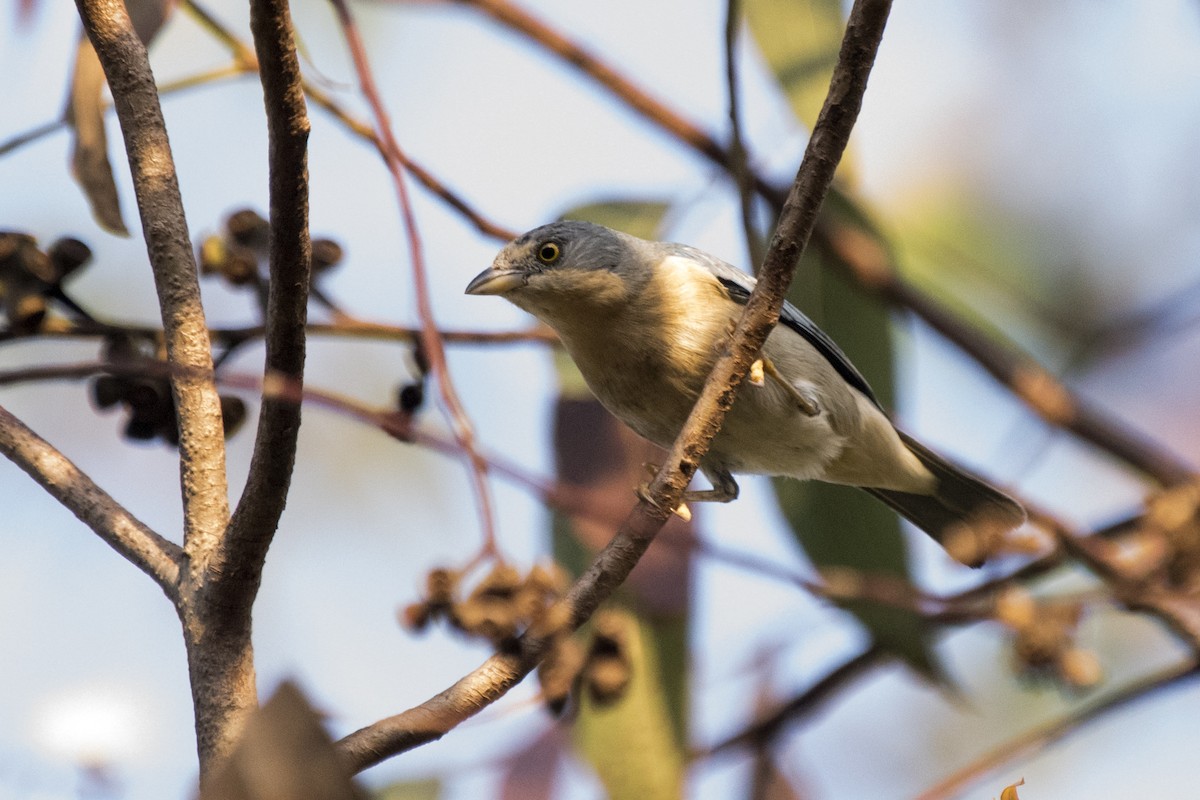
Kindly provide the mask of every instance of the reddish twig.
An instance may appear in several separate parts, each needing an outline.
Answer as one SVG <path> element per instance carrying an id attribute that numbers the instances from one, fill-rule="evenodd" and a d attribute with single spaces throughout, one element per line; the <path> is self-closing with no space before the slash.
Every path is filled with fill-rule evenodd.
<path id="1" fill-rule="evenodd" d="M 480 555 L 494 555 L 497 548 L 494 517 L 487 477 L 487 464 L 478 452 L 473 427 L 459 399 L 448 370 L 443 346 L 432 309 L 422 246 L 403 173 L 404 157 L 393 133 L 388 115 L 377 90 L 360 35 L 345 0 L 331 0 L 336 12 L 354 62 L 361 89 L 374 115 L 377 135 L 397 193 L 409 245 L 418 313 L 421 323 L 421 347 L 436 381 L 456 439 L 468 456 L 475 495 L 484 532 L 484 544 Z"/>

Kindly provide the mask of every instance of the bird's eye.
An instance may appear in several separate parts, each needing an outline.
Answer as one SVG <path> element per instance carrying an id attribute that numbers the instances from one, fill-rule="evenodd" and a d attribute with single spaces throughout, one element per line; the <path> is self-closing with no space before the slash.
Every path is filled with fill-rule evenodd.
<path id="1" fill-rule="evenodd" d="M 538 260 L 546 264 L 550 264 L 556 261 L 561 255 L 561 249 L 559 245 L 553 242 L 544 242 L 539 247 L 537 253 Z"/>

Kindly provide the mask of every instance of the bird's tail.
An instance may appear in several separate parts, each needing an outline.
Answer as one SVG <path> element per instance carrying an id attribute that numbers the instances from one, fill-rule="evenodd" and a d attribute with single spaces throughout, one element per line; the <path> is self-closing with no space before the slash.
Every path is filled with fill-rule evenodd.
<path id="1" fill-rule="evenodd" d="M 1026 514 L 1022 506 L 1010 497 L 964 469 L 953 464 L 901 431 L 900 437 L 908 447 L 937 478 L 936 494 L 928 495 L 873 488 L 865 488 L 869 493 L 880 499 L 941 544 L 951 556 L 971 567 L 978 567 L 983 563 L 996 537 L 1025 523 Z"/>

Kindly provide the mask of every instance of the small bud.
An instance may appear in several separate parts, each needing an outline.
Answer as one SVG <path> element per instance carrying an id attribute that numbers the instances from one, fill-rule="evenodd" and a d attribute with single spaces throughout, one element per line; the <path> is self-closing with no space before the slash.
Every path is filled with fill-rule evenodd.
<path id="1" fill-rule="evenodd" d="M 433 615 L 429 605 L 425 603 L 414 603 L 406 606 L 401 610 L 398 616 L 401 625 L 408 630 L 415 633 L 422 632 L 428 625 Z"/>
<path id="2" fill-rule="evenodd" d="M 434 568 L 426 575 L 425 599 L 431 606 L 440 607 L 446 607 L 454 602 L 461 575 L 456 571 L 445 568 Z"/>
<path id="3" fill-rule="evenodd" d="M 616 702 L 624 695 L 632 676 L 631 669 L 625 661 L 619 658 L 600 658 L 592 657 L 583 676 L 591 698 L 597 705 L 606 705 Z"/>
<path id="4" fill-rule="evenodd" d="M 552 713 L 559 714 L 565 706 L 571 689 L 583 668 L 586 658 L 583 648 L 575 640 L 565 637 L 553 644 L 537 670 L 537 676 L 545 702 Z"/>
<path id="5" fill-rule="evenodd" d="M 247 415 L 247 408 L 245 402 L 236 396 L 223 395 L 219 396 L 223 423 L 223 431 L 225 438 L 231 437 L 243 424 Z"/>
<path id="6" fill-rule="evenodd" d="M 1080 648 L 1075 647 L 1067 649 L 1060 654 L 1058 665 L 1059 671 L 1064 681 L 1075 688 L 1089 688 L 1099 683 L 1103 676 L 1103 670 L 1096 655 L 1090 651 Z"/>
<path id="7" fill-rule="evenodd" d="M 269 222 L 253 209 L 242 209 L 233 213 L 227 218 L 225 228 L 231 240 L 242 246 L 261 250 L 268 247 L 270 229 Z"/>
<path id="8" fill-rule="evenodd" d="M 159 433 L 158 421 L 136 411 L 130 415 L 123 432 L 127 438 L 137 441 L 150 441 L 157 437 Z"/>
<path id="9" fill-rule="evenodd" d="M 92 257 L 92 252 L 88 246 L 80 240 L 69 237 L 63 237 L 53 243 L 48 252 L 48 256 L 56 274 L 56 284 L 73 273 L 89 261 Z"/>
<path id="10" fill-rule="evenodd" d="M 402 412 L 411 414 L 419 409 L 422 405 L 424 401 L 424 386 L 422 382 L 414 382 L 403 385 L 398 393 L 398 407 Z"/>
<path id="11" fill-rule="evenodd" d="M 319 274 L 338 264 L 342 261 L 344 254 L 342 247 L 336 242 L 330 239 L 314 239 L 311 245 L 312 270 L 314 274 Z"/>
<path id="12" fill-rule="evenodd" d="M 102 410 L 110 408 L 123 400 L 128 380 L 112 375 L 102 375 L 92 382 L 91 392 L 93 403 L 97 408 Z"/>
<path id="13" fill-rule="evenodd" d="M 1012 629 L 1018 631 L 1023 630 L 1033 623 L 1036 613 L 1036 602 L 1029 592 L 1019 586 L 1011 586 L 1004 589 L 996 598 L 994 604 L 994 615 L 996 619 Z"/>
<path id="14" fill-rule="evenodd" d="M 625 614 L 610 611 L 597 614 L 593 622 L 593 637 L 584 674 L 584 680 L 594 701 L 602 705 L 613 702 L 622 697 L 631 677 L 631 670 L 628 654 L 628 643 L 629 627 L 635 623 Z"/>

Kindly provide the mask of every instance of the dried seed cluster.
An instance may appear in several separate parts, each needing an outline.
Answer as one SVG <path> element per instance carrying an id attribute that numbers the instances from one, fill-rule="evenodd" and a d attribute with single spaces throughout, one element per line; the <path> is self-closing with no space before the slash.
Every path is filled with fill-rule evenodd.
<path id="1" fill-rule="evenodd" d="M 80 310 L 62 294 L 62 284 L 65 279 L 74 274 L 91 259 L 92 253 L 86 244 L 74 238 L 60 238 L 43 251 L 33 236 L 17 232 L 0 232 L 0 296 L 3 300 L 3 311 L 9 332 L 24 335 L 40 332 L 45 324 L 50 300 L 59 299 L 75 312 Z"/>
<path id="2" fill-rule="evenodd" d="M 123 436 L 135 441 L 151 441 L 157 439 L 175 446 L 179 443 L 178 424 L 174 400 L 168 379 L 161 375 L 162 362 L 157 360 L 153 342 L 124 334 L 112 334 L 105 338 L 102 356 L 106 362 L 127 365 L 143 362 L 148 374 L 140 375 L 118 374 L 101 375 L 91 382 L 91 398 L 97 409 L 106 410 L 121 405 L 128 414 Z M 236 396 L 221 395 L 220 400 L 225 437 L 231 436 L 244 422 L 247 412 L 245 403 Z M 153 369 L 161 374 L 152 374 Z"/>
<path id="3" fill-rule="evenodd" d="M 1184 594 L 1200 596 L 1200 484 L 1193 482 L 1169 488 L 1149 498 L 1141 525 L 1131 534 L 1113 542 L 1109 554 L 1131 580 L 1163 586 Z"/>
<path id="4" fill-rule="evenodd" d="M 265 285 L 267 277 L 263 269 L 269 254 L 270 223 L 253 209 L 241 209 L 228 215 L 220 233 L 208 236 L 200 244 L 198 257 L 201 274 L 219 276 L 232 286 Z M 344 254 L 342 247 L 335 241 L 328 239 L 314 239 L 311 244 L 311 265 L 314 280 L 321 275 L 342 262 Z"/>
<path id="5" fill-rule="evenodd" d="M 1022 673 L 1033 676 L 1051 676 L 1074 688 L 1088 688 L 1099 682 L 1104 677 L 1099 662 L 1094 653 L 1075 644 L 1078 626 L 1083 614 L 1083 606 L 1080 602 L 1065 600 L 1038 602 L 1027 590 L 1013 586 L 1005 589 L 995 600 L 994 617 L 1013 631 L 1013 654 L 1018 667 Z"/>
<path id="6" fill-rule="evenodd" d="M 630 678 L 630 662 L 627 654 L 626 617 L 601 613 L 595 616 L 590 646 L 586 649 L 572 636 L 570 608 L 560 601 L 568 584 L 565 572 L 556 565 L 536 565 L 523 576 L 516 567 L 500 561 L 464 595 L 462 571 L 439 567 L 427 573 L 423 598 L 400 611 L 401 624 L 413 631 L 423 631 L 431 622 L 442 619 L 466 635 L 485 639 L 499 651 L 511 650 L 520 634 L 527 634 L 546 641 L 548 650 L 537 672 L 546 705 L 556 713 L 562 712 L 574 687 L 582 682 L 597 703 L 612 702 L 623 694 Z"/>

